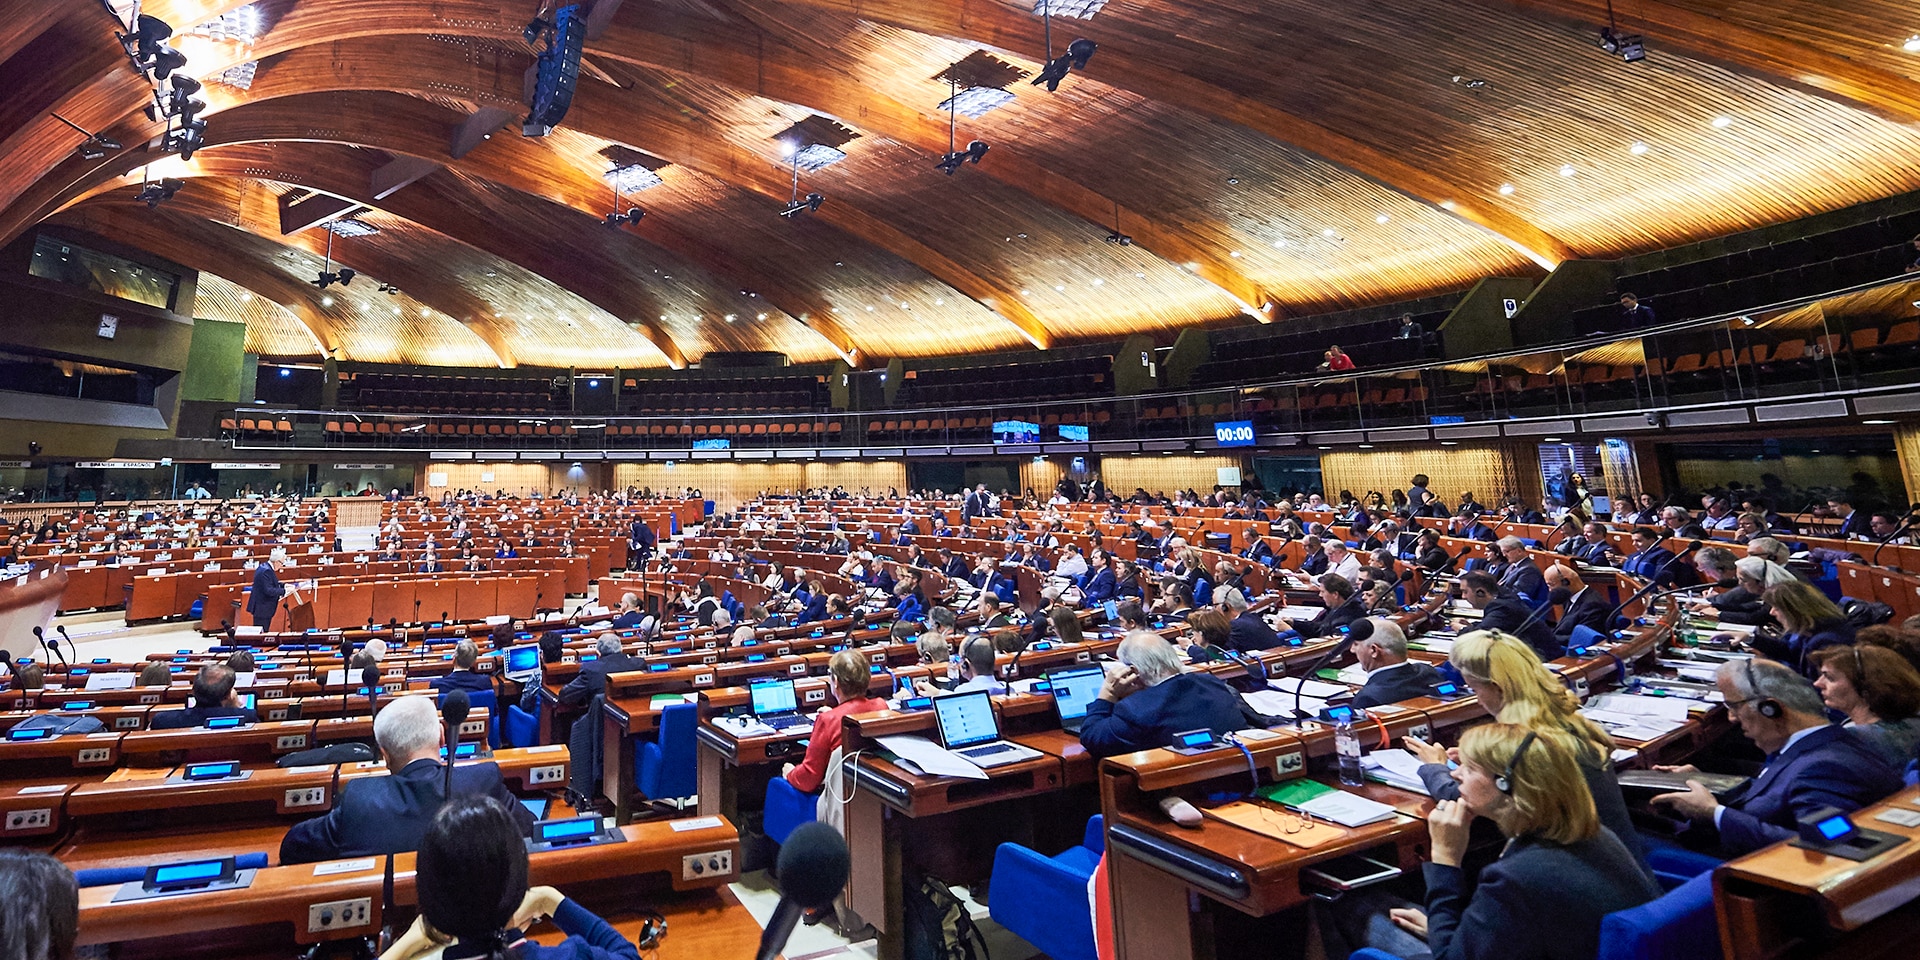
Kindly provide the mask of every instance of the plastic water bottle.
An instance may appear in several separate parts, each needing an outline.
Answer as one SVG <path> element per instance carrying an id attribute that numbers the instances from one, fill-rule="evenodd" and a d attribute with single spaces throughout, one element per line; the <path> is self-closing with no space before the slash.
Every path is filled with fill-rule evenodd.
<path id="1" fill-rule="evenodd" d="M 1350 718 L 1342 718 L 1335 723 L 1335 736 L 1340 782 L 1346 785 L 1359 785 L 1364 783 L 1361 760 L 1361 746 Z"/>
<path id="2" fill-rule="evenodd" d="M 958 653 L 950 654 L 947 671 L 947 676 L 950 681 L 957 681 L 960 677 L 960 668 L 961 658 Z"/>

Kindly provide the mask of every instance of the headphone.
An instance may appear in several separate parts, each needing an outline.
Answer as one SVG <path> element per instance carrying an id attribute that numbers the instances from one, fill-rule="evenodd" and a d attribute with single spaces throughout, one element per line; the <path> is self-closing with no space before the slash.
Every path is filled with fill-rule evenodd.
<path id="1" fill-rule="evenodd" d="M 656 911 L 642 908 L 638 912 L 644 919 L 635 939 L 635 945 L 638 950 L 643 952 L 657 949 L 668 930 L 668 924 L 664 916 Z"/>
<path id="2" fill-rule="evenodd" d="M 1781 708 L 1777 701 L 1770 697 L 1759 697 L 1755 709 L 1760 715 L 1769 719 L 1778 718 L 1782 712 Z M 1752 657 L 1745 661 L 1744 673 L 1749 692 L 1756 695 L 1758 691 Z M 1855 657 L 1860 657 L 1856 646 Z"/>
<path id="3" fill-rule="evenodd" d="M 1537 737 L 1537 732 L 1529 731 L 1525 736 L 1507 764 L 1504 770 L 1495 780 L 1496 789 L 1505 794 L 1511 795 L 1513 791 L 1514 775 L 1518 764 L 1524 754 Z"/>

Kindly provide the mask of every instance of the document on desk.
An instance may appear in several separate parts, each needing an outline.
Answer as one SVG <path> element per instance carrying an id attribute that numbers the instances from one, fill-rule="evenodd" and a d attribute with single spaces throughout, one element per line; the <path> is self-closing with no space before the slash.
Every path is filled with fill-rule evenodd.
<path id="1" fill-rule="evenodd" d="M 1314 798 L 1299 805 L 1298 809 L 1315 817 L 1349 827 L 1357 827 L 1393 819 L 1398 813 L 1394 807 L 1348 792 L 1336 790 Z"/>
<path id="2" fill-rule="evenodd" d="M 1275 615 L 1291 621 L 1312 620 L 1326 611 L 1322 607 L 1287 605 L 1274 610 L 1269 611 L 1269 615 Z"/>
<path id="3" fill-rule="evenodd" d="M 986 771 L 970 761 L 922 737 L 907 735 L 892 735 L 877 738 L 877 742 L 926 776 L 953 776 L 974 779 L 991 779 Z"/>
<path id="4" fill-rule="evenodd" d="M 1268 685 L 1273 689 L 1291 696 L 1297 689 L 1305 696 L 1323 700 L 1331 699 L 1351 693 L 1350 688 L 1344 684 L 1331 683 L 1301 678 L 1288 677 L 1271 680 Z"/>
<path id="5" fill-rule="evenodd" d="M 1290 718 L 1295 716 L 1295 698 L 1294 693 L 1268 689 L 1242 693 L 1243 700 L 1251 707 L 1264 716 Z M 1310 715 L 1316 715 L 1325 707 L 1326 701 L 1309 696 L 1303 696 L 1299 698 L 1299 708 Z"/>
<path id="6" fill-rule="evenodd" d="M 775 735 L 780 731 L 752 717 L 718 717 L 713 721 L 716 726 L 737 738 L 743 738 Z"/>
<path id="7" fill-rule="evenodd" d="M 1622 693 L 1607 693 L 1591 698 L 1586 707 L 1591 710 L 1684 723 L 1688 718 L 1691 701 L 1680 698 L 1656 697 Z"/>
<path id="8" fill-rule="evenodd" d="M 1377 750 L 1362 757 L 1362 766 L 1367 776 L 1391 786 L 1425 795 L 1431 795 L 1419 773 L 1421 761 L 1406 750 Z"/>

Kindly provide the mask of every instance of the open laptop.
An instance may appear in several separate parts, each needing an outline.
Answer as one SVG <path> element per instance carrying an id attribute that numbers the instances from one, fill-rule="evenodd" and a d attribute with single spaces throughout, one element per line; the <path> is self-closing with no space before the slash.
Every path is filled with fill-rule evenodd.
<path id="1" fill-rule="evenodd" d="M 1001 766 L 1039 757 L 1039 752 L 1001 739 L 997 719 L 993 711 L 989 695 L 985 690 L 968 693 L 943 695 L 935 698 L 933 704 L 942 744 L 945 748 L 985 769 Z"/>
<path id="2" fill-rule="evenodd" d="M 1062 729 L 1069 733 L 1078 734 L 1092 701 L 1096 700 L 1105 682 L 1105 671 L 1097 665 L 1076 667 L 1048 673 L 1046 677 L 1051 687 Z"/>
<path id="3" fill-rule="evenodd" d="M 751 707 L 756 719 L 779 732 L 795 726 L 812 723 L 809 718 L 798 712 L 794 681 L 781 679 L 754 682 L 750 687 Z"/>
<path id="4" fill-rule="evenodd" d="M 521 645 L 508 648 L 506 652 L 504 676 L 509 680 L 524 683 L 538 677 L 540 672 L 539 660 L 540 652 L 537 645 Z"/>

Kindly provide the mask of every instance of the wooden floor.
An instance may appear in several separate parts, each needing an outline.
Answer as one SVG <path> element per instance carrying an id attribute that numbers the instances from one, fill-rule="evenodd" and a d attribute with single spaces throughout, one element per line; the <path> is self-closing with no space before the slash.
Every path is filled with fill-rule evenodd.
<path id="1" fill-rule="evenodd" d="M 713 891 L 662 896 L 645 905 L 660 912 L 667 919 L 667 933 L 654 953 L 642 953 L 644 960 L 744 960 L 757 950 L 762 928 L 728 888 L 721 887 Z M 645 918 L 634 909 L 603 914 L 629 941 L 636 940 Z M 550 926 L 535 931 L 533 939 L 548 945 L 559 943 L 565 937 Z"/>

